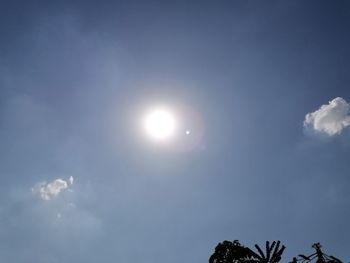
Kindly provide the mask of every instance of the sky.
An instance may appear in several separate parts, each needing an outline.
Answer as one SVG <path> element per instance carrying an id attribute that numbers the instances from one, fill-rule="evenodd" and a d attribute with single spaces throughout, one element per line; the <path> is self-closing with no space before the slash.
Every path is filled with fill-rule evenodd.
<path id="1" fill-rule="evenodd" d="M 223 1 L 5 1 L 0 10 L 0 261 L 16 263 L 137 262 L 149 263 L 206 262 L 219 241 L 239 239 L 244 245 L 264 244 L 266 240 L 281 240 L 287 247 L 282 262 L 288 262 L 295 255 L 312 253 L 311 244 L 320 242 L 327 253 L 349 262 L 350 180 L 350 74 L 350 3 L 346 1 L 286 1 Z M 153 140 L 146 135 L 142 121 L 149 110 L 160 105 L 170 108 L 180 123 L 177 137 L 162 143 Z"/>

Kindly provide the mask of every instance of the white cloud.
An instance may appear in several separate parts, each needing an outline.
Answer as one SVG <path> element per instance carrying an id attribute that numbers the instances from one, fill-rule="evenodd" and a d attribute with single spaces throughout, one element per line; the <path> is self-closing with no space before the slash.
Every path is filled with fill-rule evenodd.
<path id="1" fill-rule="evenodd" d="M 70 185 L 72 185 L 74 180 L 72 176 L 70 176 L 70 178 L 66 181 L 60 178 L 55 180 L 50 183 L 45 182 L 37 184 L 38 185 L 31 190 L 34 192 L 38 192 L 43 200 L 50 200 L 54 197 L 58 195 L 62 190 L 67 189 L 68 189 Z"/>
<path id="2" fill-rule="evenodd" d="M 315 131 L 325 134 L 329 136 L 333 136 L 341 133 L 344 128 L 350 126 L 350 104 L 341 97 L 337 97 L 331 101 L 327 104 L 323 105 L 317 110 L 313 112 L 306 114 L 304 122 L 304 127 L 310 128 Z"/>

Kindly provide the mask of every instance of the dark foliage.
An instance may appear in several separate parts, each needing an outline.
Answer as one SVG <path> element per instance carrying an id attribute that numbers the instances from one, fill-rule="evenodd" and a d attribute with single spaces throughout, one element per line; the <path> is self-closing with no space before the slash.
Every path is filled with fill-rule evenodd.
<path id="1" fill-rule="evenodd" d="M 266 241 L 266 249 L 265 254 L 262 250 L 258 245 L 254 245 L 258 252 L 255 252 L 249 248 L 244 246 L 240 244 L 238 240 L 234 240 L 233 242 L 229 241 L 224 241 L 216 246 L 214 254 L 209 258 L 209 263 L 276 263 L 281 260 L 281 256 L 285 248 L 284 246 L 280 247 L 280 241 L 274 241 L 270 246 L 270 242 Z"/>
<path id="2" fill-rule="evenodd" d="M 265 252 L 256 244 L 255 247 L 257 251 L 255 252 L 249 248 L 242 245 L 240 243 L 237 239 L 233 241 L 224 241 L 216 246 L 215 251 L 209 259 L 209 263 L 278 263 L 281 259 L 283 253 L 285 249 L 285 245 L 281 245 L 280 241 L 273 241 L 270 245 L 270 241 L 266 241 Z M 315 243 L 312 247 L 316 251 L 312 254 L 307 256 L 301 254 L 294 258 L 290 263 L 311 263 L 315 260 L 315 263 L 342 263 L 342 261 L 335 257 L 327 255 L 321 250 L 321 246 L 319 243 Z"/>

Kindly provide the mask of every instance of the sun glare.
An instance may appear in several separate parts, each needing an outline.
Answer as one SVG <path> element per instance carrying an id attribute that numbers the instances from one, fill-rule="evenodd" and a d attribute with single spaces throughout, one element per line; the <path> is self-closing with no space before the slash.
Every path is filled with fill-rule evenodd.
<path id="1" fill-rule="evenodd" d="M 168 110 L 164 109 L 157 109 L 152 111 L 146 116 L 145 121 L 145 129 L 148 135 L 154 139 L 157 140 L 162 141 L 166 139 L 167 139 L 173 135 L 175 128 L 175 119 L 173 115 Z"/>

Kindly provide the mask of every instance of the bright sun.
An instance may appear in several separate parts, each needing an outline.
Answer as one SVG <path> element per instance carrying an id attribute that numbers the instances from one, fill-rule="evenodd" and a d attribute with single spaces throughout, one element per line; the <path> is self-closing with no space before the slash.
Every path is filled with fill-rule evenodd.
<path id="1" fill-rule="evenodd" d="M 172 113 L 168 110 L 159 108 L 152 111 L 146 116 L 144 124 L 145 125 L 145 129 L 148 135 L 157 140 L 162 141 L 167 139 L 173 135 L 175 128 L 176 121 Z"/>

